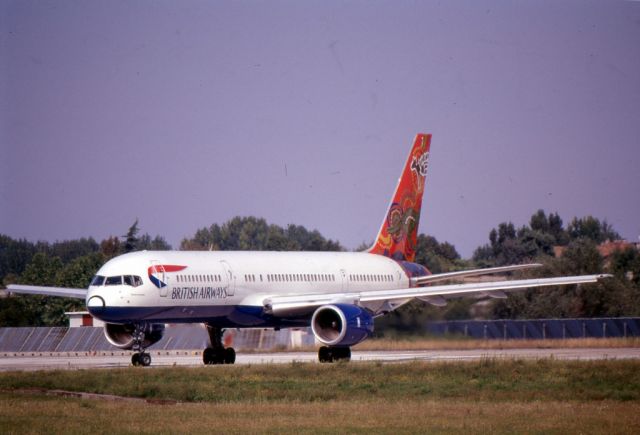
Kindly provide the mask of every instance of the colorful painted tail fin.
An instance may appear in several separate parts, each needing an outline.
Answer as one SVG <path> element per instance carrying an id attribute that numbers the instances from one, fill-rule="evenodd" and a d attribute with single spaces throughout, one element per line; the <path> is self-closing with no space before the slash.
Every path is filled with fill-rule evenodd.
<path id="1" fill-rule="evenodd" d="M 425 176 L 427 172 L 431 134 L 417 134 L 414 143 L 397 186 L 390 205 L 375 242 L 368 252 L 410 262 L 414 262 L 418 227 L 425 181 Z"/>

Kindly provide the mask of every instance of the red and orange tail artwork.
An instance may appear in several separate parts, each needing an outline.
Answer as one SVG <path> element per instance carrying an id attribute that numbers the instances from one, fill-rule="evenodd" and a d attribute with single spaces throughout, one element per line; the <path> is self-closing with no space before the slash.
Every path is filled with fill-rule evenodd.
<path id="1" fill-rule="evenodd" d="M 397 186 L 387 213 L 374 244 L 367 252 L 382 255 L 398 260 L 413 262 L 415 258 L 415 252 L 417 240 L 417 233 L 428 163 L 431 138 L 431 134 L 417 134 L 414 143 Z"/>

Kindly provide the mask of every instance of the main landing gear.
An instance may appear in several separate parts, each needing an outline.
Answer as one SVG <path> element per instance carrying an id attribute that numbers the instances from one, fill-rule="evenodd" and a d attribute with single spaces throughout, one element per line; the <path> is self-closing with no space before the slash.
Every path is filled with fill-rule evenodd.
<path id="1" fill-rule="evenodd" d="M 216 327 L 206 324 L 207 331 L 209 335 L 211 346 L 203 350 L 203 362 L 205 365 L 216 364 L 234 364 L 236 357 L 235 350 L 231 347 L 225 348 L 222 340 L 223 332 L 221 328 Z"/>
<path id="2" fill-rule="evenodd" d="M 133 334 L 133 344 L 132 349 L 134 352 L 131 359 L 132 365 L 137 366 L 141 366 L 146 367 L 151 364 L 151 355 L 145 351 L 144 346 L 145 333 L 144 335 L 144 326 L 140 324 L 136 324 Z"/>
<path id="3" fill-rule="evenodd" d="M 351 357 L 351 352 L 349 347 L 331 347 L 323 346 L 319 348 L 318 354 L 318 358 L 320 363 L 329 363 L 342 361 L 346 362 L 350 361 Z"/>

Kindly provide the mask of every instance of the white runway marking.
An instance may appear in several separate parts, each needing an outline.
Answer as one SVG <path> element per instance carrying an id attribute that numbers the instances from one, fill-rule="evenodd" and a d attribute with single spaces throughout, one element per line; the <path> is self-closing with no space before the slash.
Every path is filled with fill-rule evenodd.
<path id="1" fill-rule="evenodd" d="M 564 349 L 550 349 L 457 350 L 401 351 L 352 351 L 352 361 L 378 361 L 387 363 L 417 361 L 462 361 L 477 360 L 485 358 L 534 359 L 554 358 L 560 360 L 636 359 L 640 359 L 640 348 L 596 348 L 582 349 L 578 348 Z M 91 355 L 45 354 L 0 354 L 0 371 L 9 371 L 105 368 L 130 367 L 131 353 L 119 351 L 108 355 Z M 284 364 L 296 362 L 317 363 L 317 354 L 313 352 L 251 353 L 238 352 L 236 364 Z M 152 367 L 180 366 L 193 367 L 202 366 L 201 352 L 192 351 L 170 352 L 152 352 Z"/>

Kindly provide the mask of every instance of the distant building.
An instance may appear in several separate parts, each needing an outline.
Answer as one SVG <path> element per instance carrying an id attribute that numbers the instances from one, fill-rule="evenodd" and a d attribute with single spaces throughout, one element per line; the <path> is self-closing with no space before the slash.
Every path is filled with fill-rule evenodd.
<path id="1" fill-rule="evenodd" d="M 633 249 L 640 250 L 640 243 L 632 243 L 625 240 L 618 240 L 612 241 L 608 240 L 596 246 L 600 255 L 606 260 L 616 251 L 621 250 L 629 249 Z M 554 246 L 553 249 L 555 258 L 558 258 L 562 256 L 566 250 L 568 246 Z"/>
<path id="2" fill-rule="evenodd" d="M 616 240 L 614 241 L 606 241 L 601 244 L 597 247 L 598 251 L 602 257 L 606 259 L 612 255 L 615 251 L 620 250 L 633 249 L 637 249 L 637 244 L 631 243 L 625 240 Z"/>
<path id="3" fill-rule="evenodd" d="M 69 319 L 69 327 L 100 327 L 104 326 L 104 322 L 100 320 L 93 318 L 86 310 L 81 312 L 65 312 L 65 314 Z"/>

